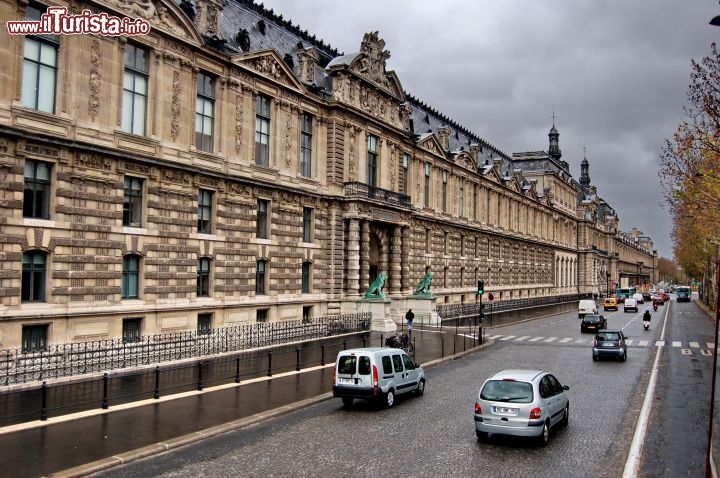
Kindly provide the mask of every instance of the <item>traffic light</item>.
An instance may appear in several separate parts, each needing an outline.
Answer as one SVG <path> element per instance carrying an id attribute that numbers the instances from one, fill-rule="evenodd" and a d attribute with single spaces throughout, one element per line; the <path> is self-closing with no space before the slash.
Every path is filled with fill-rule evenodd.
<path id="1" fill-rule="evenodd" d="M 477 295 L 483 295 L 484 291 L 484 281 L 480 280 L 477 283 Z"/>

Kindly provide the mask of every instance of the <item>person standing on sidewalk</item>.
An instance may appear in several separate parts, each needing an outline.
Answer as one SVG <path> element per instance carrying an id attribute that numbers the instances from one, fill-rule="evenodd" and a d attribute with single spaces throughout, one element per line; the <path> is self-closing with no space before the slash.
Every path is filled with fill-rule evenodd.
<path id="1" fill-rule="evenodd" d="M 414 314 L 410 308 L 406 313 L 405 318 L 407 323 L 408 329 L 408 334 L 410 335 L 412 331 L 412 325 L 414 318 Z"/>

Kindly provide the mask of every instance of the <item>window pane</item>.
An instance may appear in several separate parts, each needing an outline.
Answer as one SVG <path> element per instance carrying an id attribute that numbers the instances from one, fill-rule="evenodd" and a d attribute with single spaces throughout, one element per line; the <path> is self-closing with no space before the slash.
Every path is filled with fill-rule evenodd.
<path id="1" fill-rule="evenodd" d="M 56 66 L 57 58 L 57 51 L 55 47 L 47 44 L 41 43 L 40 46 L 40 57 L 39 59 L 40 63 L 54 67 Z"/>
<path id="2" fill-rule="evenodd" d="M 36 108 L 37 88 L 38 65 L 36 63 L 25 61 L 24 63 L 23 78 L 23 82 L 22 101 L 23 105 L 29 108 Z"/>
<path id="3" fill-rule="evenodd" d="M 145 135 L 145 116 L 146 100 L 144 96 L 135 95 L 134 101 L 133 114 L 133 133 L 140 135 Z"/>

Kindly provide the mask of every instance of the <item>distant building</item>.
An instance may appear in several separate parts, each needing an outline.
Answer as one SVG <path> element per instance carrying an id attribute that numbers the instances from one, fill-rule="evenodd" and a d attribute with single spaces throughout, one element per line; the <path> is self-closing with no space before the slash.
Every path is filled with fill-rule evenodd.
<path id="1" fill-rule="evenodd" d="M 406 299 L 429 270 L 433 276 L 432 289 L 439 303 L 474 302 L 477 279 L 499 300 L 601 291 L 630 274 L 643 281 L 655 273 L 654 253 L 648 237 L 619 233 L 617 214 L 583 178 L 577 183 L 561 160 L 557 129 L 551 128 L 549 151 L 509 155 L 403 90 L 399 77 L 386 69 L 387 49 L 377 32 L 365 34 L 356 53 L 342 54 L 282 18 L 248 1 L 92 1 L 71 3 L 60 0 L 73 13 L 84 11 L 147 21 L 152 27 L 149 35 L 11 35 L 0 32 L 0 76 L 5 86 L 0 95 L 0 348 L 42 349 L 48 344 L 119 338 L 134 342 L 139 336 L 365 310 L 362 295 L 382 271 L 389 276 L 384 288 L 392 316 L 403 317 Z M 0 4 L 1 18 L 39 20 L 49 4 L 5 1 Z"/>

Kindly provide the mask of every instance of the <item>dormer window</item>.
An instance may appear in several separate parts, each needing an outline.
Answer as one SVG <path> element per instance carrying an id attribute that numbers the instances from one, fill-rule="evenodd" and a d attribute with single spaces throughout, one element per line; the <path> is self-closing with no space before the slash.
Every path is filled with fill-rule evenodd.
<path id="1" fill-rule="evenodd" d="M 265 35 L 266 31 L 266 25 L 264 21 L 262 19 L 257 22 L 257 28 L 260 33 L 264 35 Z"/>

